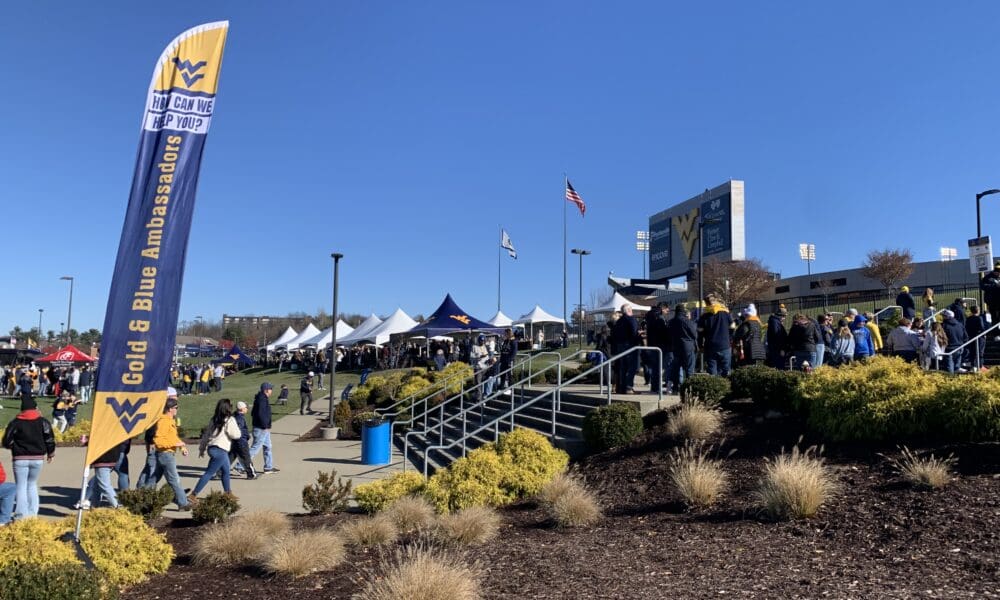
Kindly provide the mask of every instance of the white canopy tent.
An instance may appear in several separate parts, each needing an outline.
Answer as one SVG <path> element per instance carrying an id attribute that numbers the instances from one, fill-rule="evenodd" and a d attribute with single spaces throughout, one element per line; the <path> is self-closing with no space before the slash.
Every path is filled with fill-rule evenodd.
<path id="1" fill-rule="evenodd" d="M 487 322 L 494 326 L 501 327 L 508 327 L 512 325 L 513 321 L 506 315 L 502 311 L 498 310 L 496 314 L 490 319 Z"/>
<path id="2" fill-rule="evenodd" d="M 309 323 L 303 331 L 293 338 L 282 344 L 278 344 L 274 347 L 279 350 L 284 349 L 289 351 L 297 349 L 306 341 L 316 337 L 321 331 L 311 323 Z"/>
<path id="3" fill-rule="evenodd" d="M 373 313 L 352 332 L 341 339 L 338 338 L 338 345 L 351 345 L 359 342 L 366 335 L 381 324 L 382 320 Z"/>
<path id="4" fill-rule="evenodd" d="M 290 325 L 275 341 L 265 346 L 265 351 L 272 351 L 279 345 L 283 345 L 297 336 L 297 333 Z"/>
<path id="5" fill-rule="evenodd" d="M 324 330 L 312 339 L 304 341 L 301 345 L 303 347 L 312 346 L 316 346 L 317 350 L 322 350 L 329 346 L 332 340 L 333 328 L 331 327 Z M 338 320 L 337 325 L 337 338 L 338 346 L 342 339 L 353 332 L 354 328 L 350 327 L 347 323 L 342 320 Z"/>
<path id="6" fill-rule="evenodd" d="M 599 314 L 604 313 L 612 313 L 621 310 L 623 305 L 630 305 L 634 312 L 648 312 L 650 307 L 635 303 L 630 301 L 616 291 L 611 298 L 605 303 L 591 311 L 591 313 Z"/>
<path id="7" fill-rule="evenodd" d="M 354 343 L 366 342 L 375 344 L 380 346 L 389 342 L 391 335 L 408 331 L 417 325 L 417 322 L 407 315 L 401 308 L 397 308 L 398 309 L 384 321 L 376 327 L 367 333 L 360 336 L 355 336 Z"/>
<path id="8" fill-rule="evenodd" d="M 537 304 L 531 311 L 514 321 L 514 324 L 556 323 L 564 324 L 565 323 L 564 319 L 557 317 L 546 312 Z"/>

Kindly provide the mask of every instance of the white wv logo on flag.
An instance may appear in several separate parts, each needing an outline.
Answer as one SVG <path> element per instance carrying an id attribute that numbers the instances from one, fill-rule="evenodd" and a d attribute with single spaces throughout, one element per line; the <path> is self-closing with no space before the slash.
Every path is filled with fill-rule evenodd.
<path id="1" fill-rule="evenodd" d="M 509 236 L 505 230 L 502 230 L 501 243 L 501 247 L 507 250 L 511 258 L 517 259 L 517 253 L 513 245 Z"/>

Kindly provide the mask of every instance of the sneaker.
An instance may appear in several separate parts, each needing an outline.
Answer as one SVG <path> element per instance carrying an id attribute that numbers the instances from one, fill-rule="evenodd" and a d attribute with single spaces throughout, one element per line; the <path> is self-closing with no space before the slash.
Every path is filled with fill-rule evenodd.
<path id="1" fill-rule="evenodd" d="M 189 512 L 192 510 L 192 506 L 190 503 L 182 506 L 178 506 L 177 510 L 180 512 Z"/>
<path id="2" fill-rule="evenodd" d="M 192 505 L 196 504 L 198 502 L 198 498 L 193 494 L 189 494 L 186 498 L 189 506 Z"/>
<path id="3" fill-rule="evenodd" d="M 91 501 L 85 499 L 82 503 L 78 502 L 72 507 L 77 510 L 83 509 L 84 510 L 89 510 L 92 508 Z"/>
<path id="4" fill-rule="evenodd" d="M 264 474 L 275 473 L 280 471 L 281 470 L 275 467 L 273 467 L 269 469 L 265 469 L 263 472 Z"/>
<path id="5" fill-rule="evenodd" d="M 247 480 L 254 480 L 258 478 L 258 476 L 250 474 L 247 474 L 246 477 Z"/>

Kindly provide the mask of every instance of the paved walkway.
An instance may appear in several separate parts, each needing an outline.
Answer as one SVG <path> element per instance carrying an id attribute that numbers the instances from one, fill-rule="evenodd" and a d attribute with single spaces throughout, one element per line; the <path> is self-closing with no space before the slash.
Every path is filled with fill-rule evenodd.
<path id="1" fill-rule="evenodd" d="M 293 442 L 301 435 L 309 431 L 323 415 L 306 416 L 288 415 L 274 422 L 271 434 L 275 466 L 279 468 L 280 472 L 263 475 L 252 481 L 236 476 L 231 481 L 232 492 L 239 497 L 242 510 L 269 508 L 289 513 L 302 512 L 301 495 L 302 488 L 316 481 L 318 471 L 336 470 L 339 476 L 351 479 L 355 485 L 383 478 L 401 469 L 401 454 L 394 449 L 390 465 L 379 467 L 361 465 L 361 440 Z M 40 516 L 58 518 L 75 512 L 72 507 L 79 497 L 85 448 L 60 447 L 53 462 L 44 466 L 40 479 Z M 184 488 L 193 488 L 207 464 L 207 456 L 199 460 L 195 444 L 186 458 L 178 454 L 178 470 Z M 134 443 L 130 455 L 130 475 L 133 486 L 144 464 L 145 454 L 143 445 Z M 164 514 L 173 518 L 188 514 L 176 511 L 176 506 L 171 502 Z M 213 490 L 222 490 L 221 481 L 213 479 L 201 495 Z M 254 460 L 259 469 L 264 461 L 259 453 Z M 9 464 L 9 454 L 3 460 Z M 13 471 L 8 469 L 12 482 Z"/>

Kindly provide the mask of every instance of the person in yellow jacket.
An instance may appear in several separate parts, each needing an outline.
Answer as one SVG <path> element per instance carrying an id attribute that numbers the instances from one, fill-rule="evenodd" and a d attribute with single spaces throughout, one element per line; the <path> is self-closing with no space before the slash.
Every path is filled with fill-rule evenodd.
<path id="1" fill-rule="evenodd" d="M 876 354 L 881 353 L 883 346 L 883 340 L 878 326 L 874 319 L 874 316 L 870 311 L 863 314 L 867 320 L 865 326 L 870 332 L 874 348 Z"/>
<path id="2" fill-rule="evenodd" d="M 201 370 L 200 379 L 200 385 L 199 394 L 209 394 L 209 383 L 211 379 L 212 375 L 212 370 L 209 366 L 205 365 Z"/>
<path id="3" fill-rule="evenodd" d="M 180 511 L 190 510 L 191 506 L 181 485 L 176 465 L 176 453 L 178 449 L 184 457 L 188 456 L 187 446 L 179 436 L 177 424 L 178 401 L 174 398 L 168 398 L 164 408 L 164 412 L 156 423 L 156 431 L 152 442 L 156 448 L 157 472 L 151 480 L 153 487 L 161 474 L 174 491 L 175 499 Z"/>

